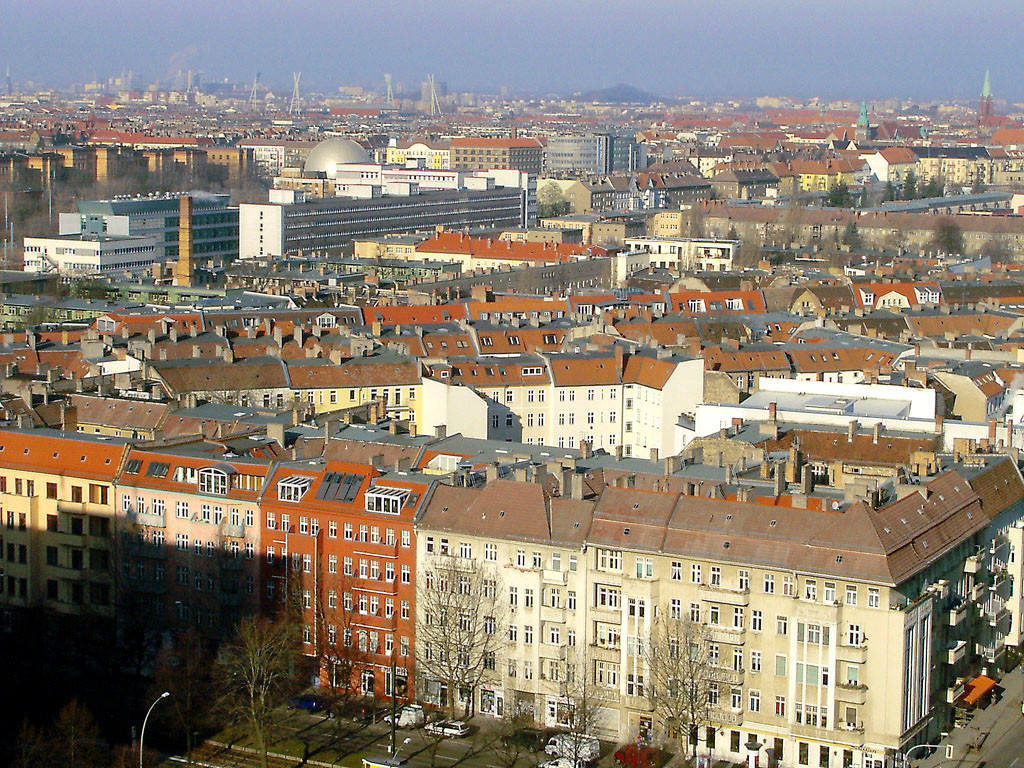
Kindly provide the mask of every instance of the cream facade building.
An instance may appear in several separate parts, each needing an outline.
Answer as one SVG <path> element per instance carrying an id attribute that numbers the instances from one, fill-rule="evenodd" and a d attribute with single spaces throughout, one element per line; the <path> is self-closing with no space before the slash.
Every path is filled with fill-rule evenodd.
<path id="1" fill-rule="evenodd" d="M 968 681 L 978 673 L 999 674 L 1020 624 L 1019 556 L 1024 505 L 1024 482 L 1010 459 L 990 455 L 951 466 L 912 486 L 890 486 L 894 500 L 875 504 L 791 493 L 781 480 L 772 491 L 741 479 L 736 500 L 697 496 L 695 480 L 680 494 L 611 486 L 592 497 L 590 473 L 571 465 L 530 468 L 519 482 L 491 479 L 483 489 L 439 486 L 418 523 L 419 557 L 441 543 L 497 569 L 510 604 L 507 648 L 474 696 L 479 713 L 501 714 L 483 699 L 532 713 L 538 724 L 558 726 L 568 704 L 566 674 L 586 674 L 600 703 L 591 735 L 616 741 L 664 743 L 676 735 L 654 705 L 649 649 L 655 617 L 699 622 L 707 631 L 707 655 L 715 683 L 708 720 L 700 724 L 697 753 L 735 762 L 747 759 L 747 742 L 756 741 L 762 765 L 877 768 L 899 765 L 902 752 L 916 744 L 931 743 L 949 728 Z"/>

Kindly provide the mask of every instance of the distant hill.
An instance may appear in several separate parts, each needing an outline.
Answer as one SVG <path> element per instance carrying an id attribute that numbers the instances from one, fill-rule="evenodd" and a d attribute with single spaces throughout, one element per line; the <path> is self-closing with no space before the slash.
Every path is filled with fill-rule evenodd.
<path id="1" fill-rule="evenodd" d="M 654 96 L 640 89 L 630 85 L 621 83 L 610 87 L 581 94 L 578 98 L 583 101 L 613 103 L 649 103 L 655 100 Z"/>

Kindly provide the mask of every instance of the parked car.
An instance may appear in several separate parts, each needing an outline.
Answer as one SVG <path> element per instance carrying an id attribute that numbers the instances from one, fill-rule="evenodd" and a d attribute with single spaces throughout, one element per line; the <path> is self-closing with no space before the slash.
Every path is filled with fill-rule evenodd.
<path id="1" fill-rule="evenodd" d="M 501 738 L 502 742 L 505 746 L 518 745 L 530 751 L 538 752 L 543 750 L 548 740 L 555 732 L 551 730 L 543 730 L 534 728 L 524 727 L 513 732 L 504 734 Z"/>
<path id="2" fill-rule="evenodd" d="M 545 753 L 554 757 L 574 757 L 581 761 L 588 762 L 595 760 L 600 756 L 600 743 L 596 738 L 583 734 L 560 733 L 551 737 L 545 747 Z"/>
<path id="3" fill-rule="evenodd" d="M 558 757 L 553 760 L 540 764 L 539 768 L 585 768 L 585 763 L 581 761 L 574 761 L 570 758 L 566 757 Z"/>
<path id="4" fill-rule="evenodd" d="M 433 735 L 445 737 L 461 737 L 465 736 L 469 733 L 469 729 L 465 722 L 450 720 L 441 720 L 430 723 L 425 726 L 425 731 Z"/>
<path id="5" fill-rule="evenodd" d="M 425 716 L 423 708 L 418 705 L 404 705 L 398 711 L 395 718 L 397 727 L 401 728 L 410 727 L 418 727 L 423 725 L 425 721 Z M 392 722 L 392 714 L 390 713 L 383 718 L 387 724 Z"/>
<path id="6" fill-rule="evenodd" d="M 329 709 L 325 700 L 314 694 L 303 694 L 289 699 L 287 703 L 289 708 L 294 709 L 317 713 L 324 713 L 329 714 Z"/>
<path id="7" fill-rule="evenodd" d="M 657 768 L 665 763 L 665 755 L 660 749 L 644 745 L 638 746 L 634 743 L 621 746 L 614 754 L 614 758 L 617 763 L 628 768 Z"/>

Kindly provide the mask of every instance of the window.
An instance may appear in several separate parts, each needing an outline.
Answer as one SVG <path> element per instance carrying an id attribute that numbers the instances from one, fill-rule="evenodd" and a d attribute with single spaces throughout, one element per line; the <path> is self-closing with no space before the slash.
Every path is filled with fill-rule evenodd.
<path id="1" fill-rule="evenodd" d="M 749 571 L 744 569 L 739 569 L 737 576 L 738 589 L 741 591 L 745 591 L 749 589 Z"/>
<path id="2" fill-rule="evenodd" d="M 540 552 L 532 552 L 532 564 L 533 568 L 537 569 L 541 569 L 543 566 L 543 558 Z"/>
<path id="3" fill-rule="evenodd" d="M 534 592 L 532 588 L 524 588 L 524 607 L 528 608 L 532 608 L 534 605 Z"/>
<path id="4" fill-rule="evenodd" d="M 836 586 L 834 582 L 824 582 L 823 593 L 823 601 L 827 604 L 831 604 L 836 602 Z"/>
<path id="5" fill-rule="evenodd" d="M 300 501 L 310 486 L 312 481 L 312 477 L 298 476 L 290 476 L 281 480 L 278 484 L 278 499 L 282 501 L 295 502 Z"/>
<path id="6" fill-rule="evenodd" d="M 691 583 L 700 584 L 701 582 L 701 568 L 700 564 L 691 564 Z"/>
<path id="7" fill-rule="evenodd" d="M 753 610 L 751 616 L 751 629 L 758 632 L 762 631 L 762 610 Z"/>
<path id="8" fill-rule="evenodd" d="M 679 561 L 672 561 L 670 571 L 671 576 L 671 580 L 676 581 L 681 581 L 682 567 L 682 563 Z"/>
<path id="9" fill-rule="evenodd" d="M 622 560 L 621 551 L 602 549 L 597 549 L 597 565 L 598 569 L 606 571 L 616 571 L 621 570 Z"/>
<path id="10" fill-rule="evenodd" d="M 784 635 L 788 634 L 788 617 L 784 616 L 777 616 L 777 634 Z"/>
<path id="11" fill-rule="evenodd" d="M 817 597 L 817 585 L 816 580 L 810 579 L 805 580 L 805 599 L 811 601 L 816 601 Z"/>
<path id="12" fill-rule="evenodd" d="M 748 708 L 750 712 L 760 712 L 761 699 L 759 690 L 750 689 L 748 693 Z"/>
<path id="13" fill-rule="evenodd" d="M 523 638 L 525 644 L 533 644 L 533 625 L 523 625 Z"/>
<path id="14" fill-rule="evenodd" d="M 777 654 L 775 658 L 775 675 L 785 677 L 787 673 L 787 657 L 783 654 Z"/>
<path id="15" fill-rule="evenodd" d="M 717 605 L 711 605 L 709 609 L 709 624 L 714 625 L 720 625 L 720 607 Z"/>
<path id="16" fill-rule="evenodd" d="M 647 557 L 636 557 L 635 562 L 636 578 L 653 578 L 653 558 Z"/>
<path id="17" fill-rule="evenodd" d="M 669 618 L 673 620 L 677 620 L 681 619 L 682 615 L 681 600 L 677 598 L 673 598 L 670 600 L 669 613 Z"/>
<path id="18" fill-rule="evenodd" d="M 721 582 L 722 572 L 720 567 L 716 566 L 712 566 L 710 569 L 710 585 L 712 586 L 721 587 Z"/>
<path id="19" fill-rule="evenodd" d="M 742 629 L 744 626 L 744 607 L 734 607 L 733 612 L 733 628 L 738 629 Z"/>
<path id="20" fill-rule="evenodd" d="M 750 672 L 760 672 L 762 667 L 762 652 L 758 650 L 752 650 L 750 660 Z"/>
<path id="21" fill-rule="evenodd" d="M 764 593 L 769 594 L 774 594 L 775 590 L 775 578 L 774 574 L 764 574 Z"/>
<path id="22" fill-rule="evenodd" d="M 783 596 L 791 597 L 795 595 L 795 590 L 793 578 L 789 576 L 785 576 L 783 579 Z"/>
<path id="23" fill-rule="evenodd" d="M 859 667 L 854 664 L 846 664 L 846 685 L 851 686 L 859 686 Z"/>
<path id="24" fill-rule="evenodd" d="M 488 543 L 484 545 L 484 561 L 496 562 L 497 558 L 497 548 L 496 544 Z"/>
<path id="25" fill-rule="evenodd" d="M 848 630 L 848 642 L 850 646 L 860 646 L 863 642 L 864 638 L 859 624 L 850 624 Z"/>
<path id="26" fill-rule="evenodd" d="M 350 541 L 354 539 L 354 528 L 352 523 L 344 523 L 344 539 Z"/>
<path id="27" fill-rule="evenodd" d="M 516 559 L 516 567 L 526 567 L 526 554 L 524 550 L 517 550 Z"/>
<path id="28" fill-rule="evenodd" d="M 786 717 L 786 700 L 784 696 L 775 696 L 775 715 L 781 717 Z"/>
<path id="29" fill-rule="evenodd" d="M 211 468 L 204 468 L 199 471 L 198 476 L 198 490 L 202 493 L 217 495 L 226 495 L 228 486 L 226 473 L 220 470 Z"/>
<path id="30" fill-rule="evenodd" d="M 880 604 L 880 590 L 877 588 L 868 588 L 868 608 L 878 608 Z"/>
<path id="31" fill-rule="evenodd" d="M 701 619 L 701 607 L 700 603 L 692 602 L 689 607 L 689 620 L 696 623 L 700 623 Z"/>
<path id="32" fill-rule="evenodd" d="M 567 593 L 567 608 L 570 610 L 576 610 L 577 605 L 576 604 L 577 599 L 575 590 L 569 590 Z"/>
<path id="33" fill-rule="evenodd" d="M 854 585 L 847 585 L 846 590 L 846 605 L 856 606 L 858 602 L 858 588 Z"/>

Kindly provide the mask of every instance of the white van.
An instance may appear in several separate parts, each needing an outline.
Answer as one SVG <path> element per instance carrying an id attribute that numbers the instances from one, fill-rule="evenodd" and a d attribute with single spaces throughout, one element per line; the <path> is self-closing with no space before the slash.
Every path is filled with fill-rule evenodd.
<path id="1" fill-rule="evenodd" d="M 411 727 L 418 727 L 423 725 L 425 721 L 425 714 L 423 708 L 418 705 L 404 705 L 398 710 L 395 725 L 400 728 Z M 386 723 L 391 723 L 392 716 L 390 713 L 383 718 Z"/>
<path id="2" fill-rule="evenodd" d="M 600 743 L 596 738 L 582 734 L 561 733 L 551 737 L 547 743 L 544 750 L 546 754 L 557 757 L 576 758 L 581 761 L 587 762 L 595 760 L 600 756 Z"/>

